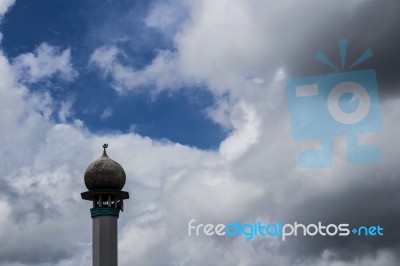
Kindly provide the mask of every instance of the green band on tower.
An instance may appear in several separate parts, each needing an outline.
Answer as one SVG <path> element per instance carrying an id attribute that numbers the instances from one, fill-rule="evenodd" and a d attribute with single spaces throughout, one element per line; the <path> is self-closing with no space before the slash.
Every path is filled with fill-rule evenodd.
<path id="1" fill-rule="evenodd" d="M 121 211 L 117 208 L 109 207 L 98 207 L 90 209 L 92 219 L 93 218 L 97 216 L 116 216 L 118 219 L 119 215 L 119 211 Z"/>

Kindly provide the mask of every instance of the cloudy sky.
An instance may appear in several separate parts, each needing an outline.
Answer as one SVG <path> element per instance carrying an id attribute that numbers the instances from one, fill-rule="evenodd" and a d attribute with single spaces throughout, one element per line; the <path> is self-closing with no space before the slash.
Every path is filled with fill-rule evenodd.
<path id="1" fill-rule="evenodd" d="M 398 265 L 400 250 L 400 143 L 398 139 L 400 135 L 400 2 L 396 0 L 302 0 L 250 0 L 173 0 L 108 1 L 0 0 L 0 170 L 0 266 L 71 266 L 91 264 L 91 203 L 81 200 L 80 193 L 86 190 L 83 175 L 87 165 L 101 155 L 103 142 L 109 144 L 108 155 L 123 166 L 127 174 L 125 189 L 131 195 L 119 220 L 119 262 L 121 266 L 142 265 L 178 266 L 195 265 L 287 266 L 294 265 L 331 266 L 370 265 L 391 266 Z M 285 85 L 288 78 L 328 74 L 337 72 L 315 60 L 316 51 L 321 51 L 336 64 L 340 65 L 338 39 L 348 39 L 347 62 L 353 62 L 369 47 L 375 55 L 353 70 L 376 69 L 383 130 L 360 135 L 360 142 L 371 144 L 380 150 L 382 158 L 378 164 L 351 164 L 346 161 L 346 137 L 340 136 L 333 140 L 333 168 L 302 169 L 297 166 L 298 154 L 319 145 L 318 140 L 300 141 L 293 140 Z M 288 238 L 285 242 L 264 236 L 247 241 L 242 237 L 188 237 L 187 224 L 191 218 L 203 223 L 258 222 L 349 223 L 353 225 L 380 225 L 384 227 L 384 237 L 314 237 Z"/>

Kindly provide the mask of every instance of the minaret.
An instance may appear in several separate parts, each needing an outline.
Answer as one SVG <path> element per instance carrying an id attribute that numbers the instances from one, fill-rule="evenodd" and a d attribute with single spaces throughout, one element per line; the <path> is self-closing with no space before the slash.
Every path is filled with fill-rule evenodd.
<path id="1" fill-rule="evenodd" d="M 126 176 L 124 170 L 121 165 L 108 157 L 106 151 L 108 144 L 104 144 L 103 147 L 104 148 L 103 155 L 97 160 L 93 162 L 88 166 L 84 175 L 85 185 L 89 191 L 81 193 L 82 199 L 92 201 L 94 206 L 90 210 L 93 223 L 92 226 L 92 252 L 93 266 L 118 266 L 117 221 L 119 214 L 119 210 L 123 211 L 123 200 L 129 199 L 129 192 L 121 191 L 126 181 Z"/>

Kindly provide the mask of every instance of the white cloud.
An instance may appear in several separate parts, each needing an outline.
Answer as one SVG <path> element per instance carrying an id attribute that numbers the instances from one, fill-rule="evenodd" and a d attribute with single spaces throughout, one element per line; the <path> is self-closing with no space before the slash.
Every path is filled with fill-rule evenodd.
<path id="1" fill-rule="evenodd" d="M 15 2 L 15 0 L 1 0 L 0 3 L 0 16 L 4 16 L 4 15 Z"/>
<path id="2" fill-rule="evenodd" d="M 33 83 L 43 79 L 49 78 L 54 75 L 57 75 L 63 79 L 70 81 L 74 79 L 77 75 L 77 72 L 72 68 L 70 49 L 61 50 L 60 48 L 50 45 L 46 43 L 42 43 L 35 51 L 34 53 L 26 53 L 20 55 L 14 59 L 13 66 L 18 74 L 19 79 L 24 80 L 22 81 Z"/>
<path id="3" fill-rule="evenodd" d="M 220 151 L 223 157 L 229 160 L 233 160 L 239 158 L 249 147 L 257 142 L 260 132 L 261 122 L 256 112 L 252 108 L 248 106 L 244 103 L 240 101 L 231 112 L 232 113 L 231 117 L 232 121 L 231 122 L 236 131 L 233 131 L 231 136 L 223 141 L 220 146 Z"/>
<path id="4" fill-rule="evenodd" d="M 97 64 L 100 68 L 108 74 L 108 73 L 112 72 L 113 68 L 113 66 L 116 62 L 119 51 L 115 46 L 104 46 L 95 50 L 91 56 L 90 62 L 93 63 Z"/>
<path id="5" fill-rule="evenodd" d="M 71 111 L 72 105 L 73 103 L 70 101 L 63 101 L 62 100 L 60 109 L 58 112 L 58 117 L 61 123 L 66 123 L 68 118 L 72 116 L 72 109 Z"/>
<path id="6" fill-rule="evenodd" d="M 101 120 L 104 120 L 112 116 L 113 114 L 113 109 L 109 107 L 107 107 L 107 109 L 106 107 L 100 116 Z"/>
<path id="7" fill-rule="evenodd" d="M 109 75 L 113 80 L 112 86 L 117 92 L 122 93 L 138 89 L 145 86 L 154 86 L 155 91 L 167 88 L 173 89 L 171 88 L 179 87 L 188 82 L 181 75 L 179 71 L 180 67 L 176 65 L 175 54 L 168 51 L 160 51 L 158 55 L 150 65 L 141 70 L 137 70 L 129 66 L 126 66 L 119 62 L 118 57 L 124 55 L 114 46 L 104 46 L 95 50 L 91 56 L 90 63 L 95 66 L 99 67 L 105 75 Z"/>
<path id="8" fill-rule="evenodd" d="M 181 16 L 182 15 L 181 10 L 178 9 L 177 6 L 170 3 L 161 2 L 156 4 L 155 4 L 151 10 L 150 11 L 144 22 L 145 22 L 146 26 L 151 27 L 153 27 L 161 29 L 166 29 L 170 28 L 178 23 Z"/>
<path id="9" fill-rule="evenodd" d="M 221 125 L 226 129 L 232 129 L 232 125 L 230 115 L 231 117 L 231 108 L 228 97 L 219 97 L 214 105 L 210 107 L 205 110 L 206 115 L 214 121 Z"/>

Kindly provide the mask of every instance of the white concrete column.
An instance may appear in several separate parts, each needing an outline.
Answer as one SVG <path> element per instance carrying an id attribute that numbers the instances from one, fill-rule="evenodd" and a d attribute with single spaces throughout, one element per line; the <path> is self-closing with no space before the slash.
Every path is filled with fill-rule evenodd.
<path id="1" fill-rule="evenodd" d="M 118 218 L 116 216 L 108 215 L 106 216 L 99 216 L 93 217 L 93 242 L 92 246 L 93 250 L 93 266 L 118 266 L 118 252 L 117 229 L 117 222 Z"/>

